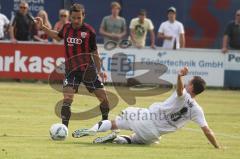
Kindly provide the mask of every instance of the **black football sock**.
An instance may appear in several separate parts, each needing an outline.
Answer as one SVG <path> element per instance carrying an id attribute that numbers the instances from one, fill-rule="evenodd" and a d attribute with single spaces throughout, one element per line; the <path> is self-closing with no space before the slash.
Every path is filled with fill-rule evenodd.
<path id="1" fill-rule="evenodd" d="M 100 105 L 100 109 L 102 114 L 102 120 L 108 120 L 109 109 L 109 105 L 108 104 L 104 104 L 104 106 L 102 102 Z"/>
<path id="2" fill-rule="evenodd" d="M 68 127 L 69 122 L 71 115 L 71 108 L 72 100 L 71 100 L 67 99 L 69 100 L 64 100 L 63 103 L 61 111 L 62 124 L 63 124 Z"/>

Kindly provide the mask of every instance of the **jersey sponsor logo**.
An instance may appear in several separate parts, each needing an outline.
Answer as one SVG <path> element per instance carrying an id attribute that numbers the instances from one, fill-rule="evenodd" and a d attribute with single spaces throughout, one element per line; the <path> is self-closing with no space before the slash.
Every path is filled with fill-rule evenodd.
<path id="1" fill-rule="evenodd" d="M 184 107 L 179 111 L 170 115 L 171 120 L 175 122 L 182 118 L 188 111 L 188 108 L 186 107 Z"/>
<path id="2" fill-rule="evenodd" d="M 67 43 L 71 45 L 74 44 L 81 45 L 82 43 L 82 39 L 75 38 L 69 37 L 67 39 Z"/>
<path id="3" fill-rule="evenodd" d="M 86 32 L 81 32 L 81 36 L 82 38 L 86 38 L 87 34 Z"/>

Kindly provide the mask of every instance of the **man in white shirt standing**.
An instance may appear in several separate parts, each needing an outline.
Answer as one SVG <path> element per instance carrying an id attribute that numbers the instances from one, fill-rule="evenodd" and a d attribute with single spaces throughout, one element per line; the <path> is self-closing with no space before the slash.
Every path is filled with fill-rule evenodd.
<path id="1" fill-rule="evenodd" d="M 144 48 L 146 43 L 146 37 L 148 32 L 150 33 L 151 47 L 152 48 L 154 49 L 155 47 L 155 39 L 154 26 L 151 20 L 147 18 L 147 14 L 145 10 L 141 9 L 143 10 L 140 10 L 137 18 L 133 18 L 130 23 L 130 37 L 132 42 L 135 47 L 140 48 Z"/>
<path id="2" fill-rule="evenodd" d="M 158 33 L 158 38 L 159 38 L 163 40 L 163 48 L 168 49 L 175 49 L 184 48 L 185 46 L 185 34 L 184 27 L 182 23 L 176 20 L 176 8 L 172 7 L 170 7 L 167 12 L 168 14 L 168 20 L 162 23 L 159 28 Z"/>
<path id="3" fill-rule="evenodd" d="M 94 143 L 104 143 L 109 142 L 125 144 L 148 144 L 155 143 L 159 141 L 159 137 L 165 134 L 177 131 L 184 126 L 187 122 L 192 121 L 196 123 L 202 130 L 212 145 L 216 148 L 220 148 L 220 147 L 213 132 L 209 127 L 205 118 L 204 113 L 200 105 L 196 102 L 195 97 L 196 96 L 204 91 L 206 83 L 202 78 L 198 76 L 194 76 L 184 88 L 183 76 L 188 75 L 188 68 L 184 66 L 179 72 L 177 79 L 177 83 L 176 90 L 168 99 L 161 103 L 153 103 L 149 108 L 145 108 L 129 107 L 122 111 L 122 115 L 117 116 L 114 121 L 104 120 L 98 123 L 89 129 L 79 129 L 75 131 L 72 135 L 77 138 L 84 136 L 94 135 L 98 132 L 104 132 L 108 130 L 115 130 L 117 129 L 130 130 L 135 133 L 130 136 L 119 136 L 114 132 L 106 136 L 97 138 L 94 141 Z"/>
<path id="4" fill-rule="evenodd" d="M 5 35 L 5 33 L 8 29 L 10 22 L 7 17 L 3 14 L 0 13 L 0 40 L 3 40 Z"/>

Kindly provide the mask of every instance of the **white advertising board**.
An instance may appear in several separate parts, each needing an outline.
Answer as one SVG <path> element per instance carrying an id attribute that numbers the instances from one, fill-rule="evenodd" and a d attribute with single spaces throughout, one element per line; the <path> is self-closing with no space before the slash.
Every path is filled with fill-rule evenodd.
<path id="1" fill-rule="evenodd" d="M 103 65 L 103 69 L 108 73 L 109 77 L 109 81 L 111 81 L 111 73 L 116 70 L 112 70 L 111 67 L 114 63 L 114 57 L 117 53 L 121 53 L 126 54 L 129 64 L 125 64 L 126 68 L 129 68 L 128 77 L 132 77 L 137 76 L 144 73 L 144 70 L 140 71 L 134 70 L 134 63 L 139 62 L 146 65 L 156 65 L 164 64 L 168 69 L 160 78 L 170 82 L 176 85 L 176 79 L 178 70 L 184 66 L 187 65 L 190 71 L 188 76 L 186 76 L 186 81 L 190 79 L 193 76 L 200 76 L 206 80 L 208 86 L 223 86 L 224 82 L 224 65 L 225 55 L 221 54 L 218 50 L 194 49 L 169 50 L 155 49 L 157 50 L 149 49 L 136 49 L 132 48 L 128 49 L 116 49 L 111 51 L 107 51 L 102 47 L 100 45 L 99 49 L 102 59 Z M 151 78 L 149 78 L 149 83 L 151 83 Z M 121 67 L 117 71 L 121 71 Z"/>

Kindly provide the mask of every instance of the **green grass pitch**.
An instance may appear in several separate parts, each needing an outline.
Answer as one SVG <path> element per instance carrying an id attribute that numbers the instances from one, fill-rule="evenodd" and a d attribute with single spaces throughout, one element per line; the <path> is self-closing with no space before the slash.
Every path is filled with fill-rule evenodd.
<path id="1" fill-rule="evenodd" d="M 60 120 L 54 113 L 54 105 L 62 98 L 62 94 L 54 90 L 48 84 L 5 83 L 1 81 L 0 89 L 0 159 L 80 159 L 121 159 L 125 158 L 138 159 L 145 159 L 149 158 L 154 159 L 206 159 L 239 159 L 240 155 L 240 91 L 214 90 L 208 90 L 197 98 L 198 102 L 203 108 L 209 125 L 214 131 L 219 141 L 225 148 L 220 150 L 215 149 L 209 144 L 199 128 L 193 123 L 189 123 L 182 129 L 175 133 L 163 136 L 159 144 L 146 146 L 142 145 L 126 145 L 104 144 L 102 145 L 92 144 L 92 140 L 96 137 L 87 137 L 75 139 L 70 136 L 64 141 L 52 141 L 49 137 L 49 128 L 54 123 L 60 122 Z M 89 109 L 96 105 L 98 102 L 95 98 L 76 95 L 73 105 L 73 111 L 81 111 Z M 162 101 L 168 97 L 171 92 L 169 92 L 158 96 L 137 98 L 136 105 L 146 107 L 152 103 L 158 101 Z M 82 121 L 71 121 L 69 128 L 70 133 L 77 128 L 82 127 L 89 127 L 99 121 L 101 117 L 97 117 L 93 119 Z M 122 99 L 114 110 L 110 112 L 110 118 L 114 118 L 121 110 L 128 106 Z M 106 87 L 106 89 L 115 92 L 114 87 Z M 121 131 L 122 134 L 128 134 L 131 132 Z M 107 133 L 98 134 L 99 137 Z"/>

